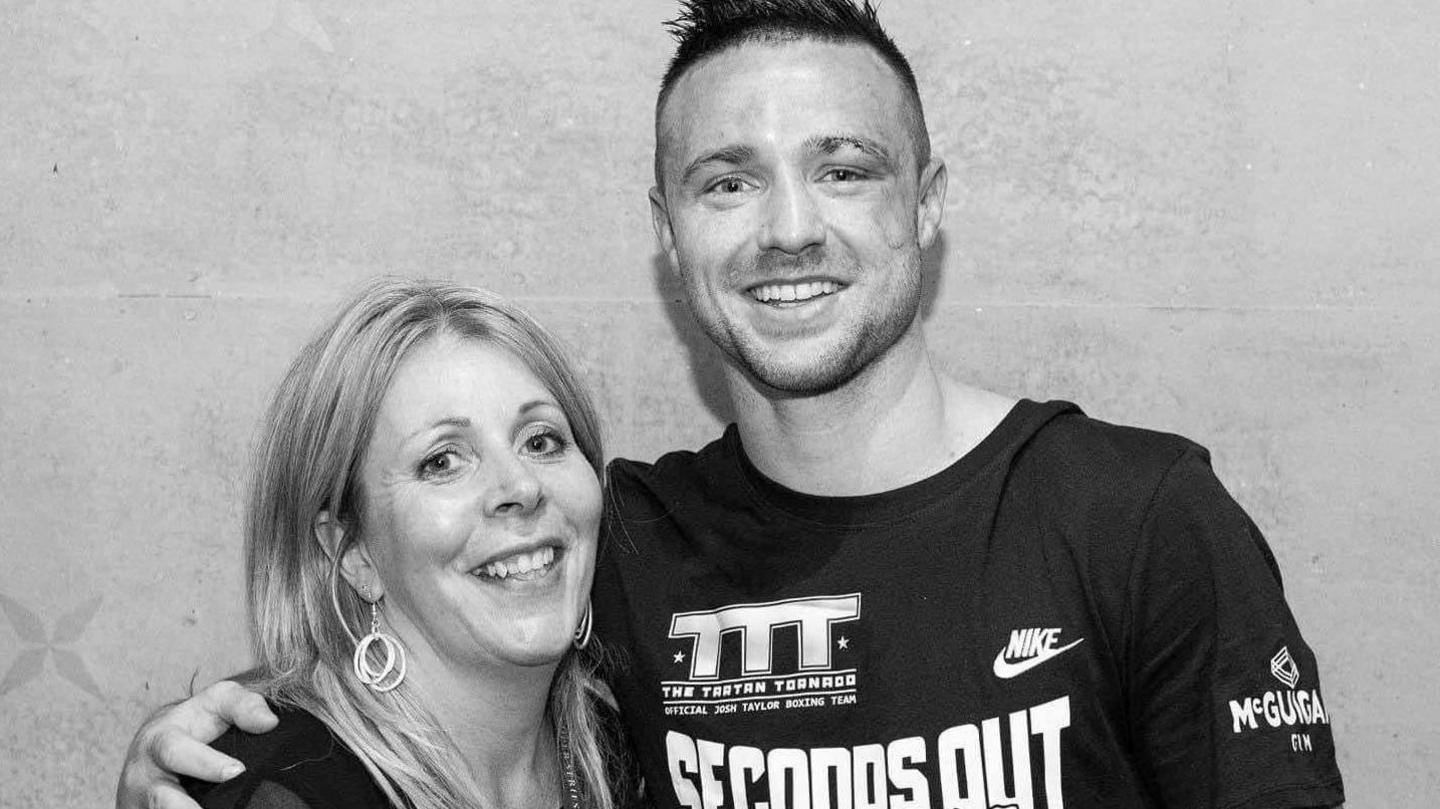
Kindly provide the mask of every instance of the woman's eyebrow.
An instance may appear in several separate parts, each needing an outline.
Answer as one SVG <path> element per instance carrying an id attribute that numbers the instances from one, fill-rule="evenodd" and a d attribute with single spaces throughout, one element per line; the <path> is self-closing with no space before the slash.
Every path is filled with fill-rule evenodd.
<path id="1" fill-rule="evenodd" d="M 433 423 L 419 429 L 404 438 L 406 443 L 423 434 L 433 431 L 438 428 L 448 426 L 463 429 L 469 428 L 473 423 L 468 417 L 455 416 L 451 416 L 437 420 Z"/>
<path id="2" fill-rule="evenodd" d="M 561 410 L 559 403 L 552 399 L 536 399 L 528 402 L 521 406 L 518 412 L 523 415 L 527 415 L 538 409 L 548 409 Z"/>

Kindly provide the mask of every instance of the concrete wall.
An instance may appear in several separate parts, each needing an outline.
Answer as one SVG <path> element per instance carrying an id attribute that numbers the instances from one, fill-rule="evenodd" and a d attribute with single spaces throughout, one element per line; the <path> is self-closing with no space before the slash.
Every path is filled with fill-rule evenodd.
<path id="1" fill-rule="evenodd" d="M 640 457 L 704 442 L 726 417 L 712 372 L 658 266 L 647 216 L 652 91 L 667 55 L 669 0 L 617 3 L 384 3 L 371 0 L 0 1 L 0 608 L 0 806 L 105 806 L 131 729 L 154 705 L 245 664 L 238 554 L 239 486 L 259 408 L 297 345 L 345 291 L 378 272 L 447 276 L 495 288 L 522 301 L 573 344 L 603 403 L 614 451 Z M 1183 432 L 1212 447 L 1222 477 L 1267 532 L 1284 570 L 1290 600 L 1320 658 L 1352 806 L 1426 807 L 1440 791 L 1440 712 L 1434 699 L 1440 569 L 1435 498 L 1440 477 L 1440 149 L 1440 6 L 1419 0 L 1269 0 L 1265 3 L 888 0 L 883 9 L 921 76 L 937 149 L 951 164 L 949 211 L 928 318 L 933 340 L 955 373 L 1018 395 L 1071 398 L 1102 418 Z"/>

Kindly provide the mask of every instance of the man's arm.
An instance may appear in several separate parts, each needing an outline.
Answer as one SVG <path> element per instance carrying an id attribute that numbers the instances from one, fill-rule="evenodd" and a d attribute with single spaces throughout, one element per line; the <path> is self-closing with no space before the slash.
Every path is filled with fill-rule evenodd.
<path id="1" fill-rule="evenodd" d="M 263 733 L 274 728 L 278 720 L 261 696 L 232 681 L 220 681 L 181 702 L 161 709 L 143 724 L 132 741 L 120 776 L 116 797 L 116 809 L 200 809 L 179 784 L 178 776 L 187 776 L 214 782 L 229 780 L 245 769 L 240 762 L 207 746 L 233 725 L 249 733 Z"/>
<path id="2" fill-rule="evenodd" d="M 1211 806 L 1322 807 L 1343 804 L 1343 786 L 1336 762 L 1328 702 L 1323 699 L 1317 659 L 1304 639 L 1284 597 L 1278 566 L 1260 531 L 1216 479 L 1203 452 L 1190 451 L 1173 463 L 1153 494 L 1131 570 L 1129 608 L 1133 621 L 1128 649 L 1130 715 L 1137 761 L 1164 806 Z"/>

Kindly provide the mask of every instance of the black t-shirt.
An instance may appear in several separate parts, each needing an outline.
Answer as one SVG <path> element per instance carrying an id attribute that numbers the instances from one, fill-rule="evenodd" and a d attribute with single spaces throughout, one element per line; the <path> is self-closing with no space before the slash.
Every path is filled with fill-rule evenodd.
<path id="1" fill-rule="evenodd" d="M 1179 437 L 1099 423 L 1069 404 L 1021 401 L 993 433 L 949 469 L 896 491 L 857 497 L 817 497 L 791 491 L 765 478 L 746 460 L 734 427 L 698 453 L 670 453 L 652 465 L 617 460 L 610 468 L 611 540 L 598 566 L 594 599 L 597 633 L 625 659 L 615 690 L 654 800 L 665 807 L 954 807 L 958 809 L 1093 807 L 1306 807 L 1340 803 L 1343 795 L 1315 661 L 1285 602 L 1275 561 L 1258 530 L 1216 480 L 1204 449 Z"/>

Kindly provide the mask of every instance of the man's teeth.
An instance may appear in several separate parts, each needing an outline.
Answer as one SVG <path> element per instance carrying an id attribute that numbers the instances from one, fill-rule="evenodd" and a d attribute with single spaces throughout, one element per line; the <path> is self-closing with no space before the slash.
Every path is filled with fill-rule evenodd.
<path id="1" fill-rule="evenodd" d="M 555 547 L 547 546 L 531 552 L 519 554 L 487 564 L 478 569 L 478 574 L 503 580 L 510 577 L 527 578 L 535 578 L 534 574 L 543 573 L 553 562 L 555 555 Z"/>
<path id="2" fill-rule="evenodd" d="M 834 293 L 841 287 L 838 283 L 827 281 L 816 281 L 807 283 L 791 284 L 768 284 L 753 289 L 751 294 L 757 300 L 761 302 L 779 301 L 784 302 L 807 300 L 822 295 Z"/>

